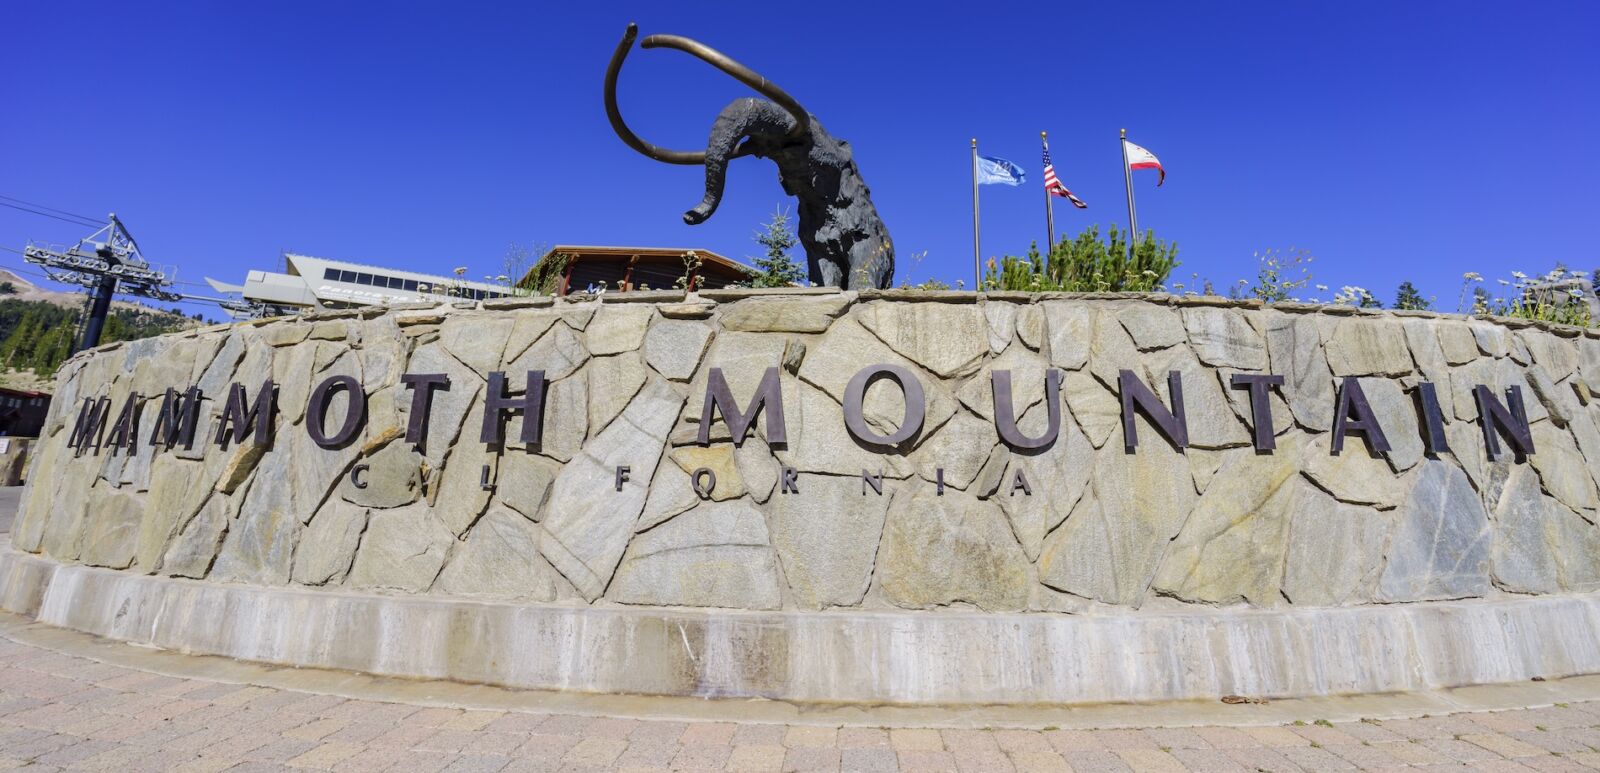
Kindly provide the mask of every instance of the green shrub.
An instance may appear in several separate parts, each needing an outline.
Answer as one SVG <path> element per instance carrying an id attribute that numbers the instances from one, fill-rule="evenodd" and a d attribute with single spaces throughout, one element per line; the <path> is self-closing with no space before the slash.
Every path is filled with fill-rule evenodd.
<path id="1" fill-rule="evenodd" d="M 1151 230 L 1139 241 L 1130 256 L 1125 234 L 1114 225 L 1109 228 L 1106 239 L 1102 240 L 1097 226 L 1090 226 L 1075 239 L 1056 243 L 1047 256 L 1038 251 L 1036 243 L 1031 245 L 1025 257 L 1006 256 L 997 263 L 992 257 L 986 269 L 981 289 L 1016 291 L 1146 292 L 1159 290 L 1177 264 L 1177 244 L 1158 241 Z"/>

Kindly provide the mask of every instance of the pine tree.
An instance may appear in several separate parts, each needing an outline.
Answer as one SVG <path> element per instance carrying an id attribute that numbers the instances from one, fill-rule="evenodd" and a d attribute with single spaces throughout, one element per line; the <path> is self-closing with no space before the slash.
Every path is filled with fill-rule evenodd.
<path id="1" fill-rule="evenodd" d="M 790 258 L 788 251 L 800 243 L 789 227 L 789 215 L 780 209 L 774 212 L 771 220 L 762 226 L 764 230 L 757 232 L 755 240 L 766 249 L 766 255 L 753 261 L 761 273 L 752 281 L 753 286 L 759 288 L 784 287 L 798 284 L 803 277 L 802 267 Z"/>
<path id="2" fill-rule="evenodd" d="M 106 342 L 129 340 L 128 326 L 122 314 L 112 314 L 106 319 L 102 333 L 102 340 Z"/>
<path id="3" fill-rule="evenodd" d="M 1393 308 L 1400 310 L 1430 310 L 1432 306 L 1432 301 L 1423 297 L 1410 281 L 1403 281 L 1399 286 Z"/>
<path id="4" fill-rule="evenodd" d="M 1103 241 L 1097 226 L 1089 226 L 1074 239 L 1057 242 L 1047 255 L 1041 254 L 1035 242 L 1024 257 L 1006 255 L 997 265 L 993 258 L 989 259 L 981 289 L 1032 291 L 1146 292 L 1158 289 L 1177 265 L 1177 245 L 1157 240 L 1149 229 L 1130 255 L 1125 234 L 1112 224 Z"/>
<path id="5" fill-rule="evenodd" d="M 1369 292 L 1363 290 L 1359 299 L 1358 304 L 1359 308 L 1375 308 L 1379 309 L 1383 308 L 1382 303 L 1374 296 Z"/>

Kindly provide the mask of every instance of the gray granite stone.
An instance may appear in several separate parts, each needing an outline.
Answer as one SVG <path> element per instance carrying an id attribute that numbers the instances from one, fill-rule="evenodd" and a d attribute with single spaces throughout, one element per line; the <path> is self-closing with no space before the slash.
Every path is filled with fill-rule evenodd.
<path id="1" fill-rule="evenodd" d="M 915 304 L 877 301 L 861 306 L 856 316 L 861 325 L 896 352 L 941 377 L 958 377 L 975 371 L 988 349 L 988 325 L 980 307 L 975 305 L 932 303 Z"/>
<path id="2" fill-rule="evenodd" d="M 1353 317 L 1338 321 L 1324 341 L 1329 366 L 1334 376 L 1400 376 L 1412 372 L 1413 365 L 1407 345 L 1404 329 L 1398 320 L 1360 318 Z"/>
<path id="3" fill-rule="evenodd" d="M 1137 454 L 1122 454 L 1120 432 L 1115 432 L 1110 447 L 1096 455 L 1090 495 L 1082 498 L 1064 525 L 1047 541 L 1038 563 L 1039 580 L 1053 588 L 1106 603 L 1137 606 L 1143 602 L 1151 580 L 1166 549 L 1189 516 L 1197 498 L 1186 458 L 1163 442 L 1142 443 Z"/>
<path id="4" fill-rule="evenodd" d="M 433 515 L 425 503 L 419 502 L 405 507 L 372 512 L 349 574 L 349 584 L 358 588 L 387 589 L 416 593 L 427 591 L 438 576 L 455 539 L 448 529 Z"/>
<path id="5" fill-rule="evenodd" d="M 518 514 L 509 510 L 496 508 L 489 511 L 473 527 L 462 544 L 454 550 L 438 578 L 436 590 L 443 593 L 462 595 L 476 595 L 537 601 L 552 601 L 556 595 L 553 571 L 539 555 L 540 527 Z"/>
<path id="6" fill-rule="evenodd" d="M 1288 543 L 1290 520 L 1298 508 L 1297 470 L 1303 451 L 1304 435 L 1289 435 L 1272 454 L 1257 454 L 1254 449 L 1242 448 L 1224 452 L 1224 460 L 1169 548 L 1153 580 L 1153 590 L 1181 599 L 1210 603 L 1248 603 L 1262 608 L 1280 604 L 1280 591 Z"/>
<path id="7" fill-rule="evenodd" d="M 719 503 L 706 503 L 634 538 L 616 571 L 616 577 L 606 592 L 608 598 L 619 603 L 754 609 L 776 609 L 782 603 L 776 562 L 762 514 L 745 500 Z"/>
<path id="8" fill-rule="evenodd" d="M 1266 337 L 1272 372 L 1284 377 L 1283 391 L 1296 420 L 1303 426 L 1314 431 L 1326 431 L 1331 427 L 1335 406 L 1335 394 L 1332 375 L 1321 347 L 1320 335 L 1315 320 L 1304 316 L 1274 315 L 1269 319 Z"/>
<path id="9" fill-rule="evenodd" d="M 819 333 L 827 330 L 835 318 L 844 313 L 853 301 L 849 296 L 824 296 L 807 298 L 757 298 L 745 299 L 722 307 L 720 321 L 725 330 L 744 332 L 774 332 Z"/>
<path id="10" fill-rule="evenodd" d="M 585 329 L 585 337 L 589 353 L 597 357 L 638 350 L 642 346 L 649 322 L 655 311 L 648 305 L 619 305 L 605 304 L 595 312 L 592 319 Z"/>
<path id="11" fill-rule="evenodd" d="M 1387 563 L 1380 578 L 1376 600 L 1384 602 L 1403 602 L 1483 596 L 1490 588 L 1489 578 L 1491 534 L 1484 505 L 1472 488 L 1465 473 L 1446 461 L 1423 461 L 1413 479 L 1411 493 L 1398 514 L 1400 519 L 1387 554 Z"/>
<path id="12" fill-rule="evenodd" d="M 1371 602 L 1383 563 L 1384 551 L 1392 525 L 1392 517 L 1373 508 L 1343 503 L 1308 483 L 1299 483 L 1295 511 L 1289 516 L 1291 520 L 1282 592 L 1289 602 L 1298 606 L 1339 606 Z"/>
<path id="13" fill-rule="evenodd" d="M 1184 318 L 1176 311 L 1167 307 L 1140 302 L 1128 304 L 1117 309 L 1115 315 L 1140 350 L 1145 351 L 1164 348 L 1185 342 L 1188 335 L 1184 323 Z"/>
<path id="14" fill-rule="evenodd" d="M 1060 302 L 1046 302 L 1038 307 L 1044 319 L 1045 334 L 1049 348 L 1051 366 L 1072 370 L 1082 368 L 1088 361 L 1097 326 L 1095 310 L 1085 305 Z M 1024 343 L 1028 340 L 1028 336 L 1023 336 Z M 1023 327 L 1019 324 L 1019 333 Z"/>
<path id="15" fill-rule="evenodd" d="M 702 322 L 685 320 L 661 319 L 652 323 L 643 341 L 642 350 L 646 362 L 664 377 L 676 381 L 686 381 L 694 376 L 711 339 L 713 329 Z"/>
<path id="16" fill-rule="evenodd" d="M 1246 319 L 1242 312 L 1234 309 L 1193 307 L 1182 309 L 1183 320 L 1196 356 L 1207 365 L 1252 370 L 1265 369 L 1267 362 L 1267 352 L 1261 335 Z"/>
<path id="17" fill-rule="evenodd" d="M 616 420 L 567 463 L 553 483 L 547 513 L 542 522 L 547 534 L 540 544 L 541 554 L 586 598 L 593 601 L 604 592 L 644 506 L 650 473 L 656 467 L 674 422 L 684 402 L 684 396 L 664 380 L 651 379 Z M 618 466 L 628 466 L 632 474 L 619 491 L 615 491 Z"/>
<path id="18" fill-rule="evenodd" d="M 313 585 L 338 584 L 349 571 L 368 520 L 368 509 L 339 499 L 330 499 L 312 519 L 308 525 L 293 558 L 292 579 L 297 583 Z"/>
<path id="19" fill-rule="evenodd" d="M 987 611 L 1019 610 L 1026 605 L 1031 583 L 1028 559 L 1011 534 L 1006 518 L 997 505 L 949 489 L 939 497 L 931 485 L 923 483 L 908 491 L 897 492 L 889 508 L 878 558 L 878 581 L 887 599 L 898 607 L 927 608 L 965 602 Z"/>
<path id="20" fill-rule="evenodd" d="M 771 510 L 772 540 L 795 604 L 805 609 L 858 605 L 868 590 L 886 513 L 896 493 L 887 487 L 883 496 L 862 492 L 860 478 L 810 474 L 797 477 L 797 492 L 773 494 Z"/>

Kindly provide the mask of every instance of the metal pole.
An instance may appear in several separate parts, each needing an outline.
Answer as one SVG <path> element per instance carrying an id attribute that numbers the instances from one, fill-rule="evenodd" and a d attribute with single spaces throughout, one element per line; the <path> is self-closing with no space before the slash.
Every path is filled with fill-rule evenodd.
<path id="1" fill-rule="evenodd" d="M 1126 128 L 1120 130 L 1120 144 L 1125 176 L 1125 186 L 1127 194 L 1127 201 L 1130 227 L 1129 244 L 1129 253 L 1131 259 L 1134 255 L 1134 248 L 1138 239 L 1138 233 L 1134 195 L 1132 184 L 1131 170 L 1129 166 L 1126 148 Z"/>
<path id="2" fill-rule="evenodd" d="M 975 272 L 974 291 L 982 290 L 982 282 L 979 215 L 978 166 L 977 140 L 973 137 L 971 141 L 972 163 L 972 173 L 974 252 L 974 268 Z"/>
<path id="3" fill-rule="evenodd" d="M 99 344 L 102 332 L 117 285 L 117 279 L 113 276 L 102 276 L 97 284 L 91 291 L 91 307 L 86 321 L 82 340 L 76 351 L 92 348 Z"/>
<path id="4" fill-rule="evenodd" d="M 1044 188 L 1047 218 L 1047 248 L 1045 252 L 1047 260 L 1054 243 L 1053 233 L 1054 229 L 1053 222 L 1053 209 L 1052 194 L 1049 188 Z M 1047 142 L 1047 133 L 1041 130 L 1041 138 L 1042 144 L 1046 152 L 1048 147 Z"/>

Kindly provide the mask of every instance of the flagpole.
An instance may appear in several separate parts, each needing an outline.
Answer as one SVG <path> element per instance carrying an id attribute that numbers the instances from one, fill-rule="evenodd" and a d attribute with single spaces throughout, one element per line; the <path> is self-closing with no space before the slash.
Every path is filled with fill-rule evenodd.
<path id="1" fill-rule="evenodd" d="M 1053 205 L 1051 191 L 1046 186 L 1044 193 L 1047 217 L 1047 248 L 1045 253 L 1048 257 L 1054 242 L 1053 235 L 1054 228 L 1053 223 Z M 1047 149 L 1047 133 L 1041 130 L 1041 140 L 1043 147 Z"/>
<path id="2" fill-rule="evenodd" d="M 974 287 L 975 291 L 982 289 L 980 237 L 979 222 L 978 162 L 977 140 L 973 137 L 971 141 L 972 163 L 973 221 L 974 239 L 974 264 L 975 278 Z"/>
<path id="3" fill-rule="evenodd" d="M 1131 170 L 1129 166 L 1126 145 L 1126 128 L 1120 130 L 1120 143 L 1125 176 L 1125 186 L 1127 194 L 1127 202 L 1130 227 L 1129 246 L 1130 259 L 1134 254 L 1134 248 L 1138 239 L 1138 233 L 1134 195 L 1132 184 Z"/>

